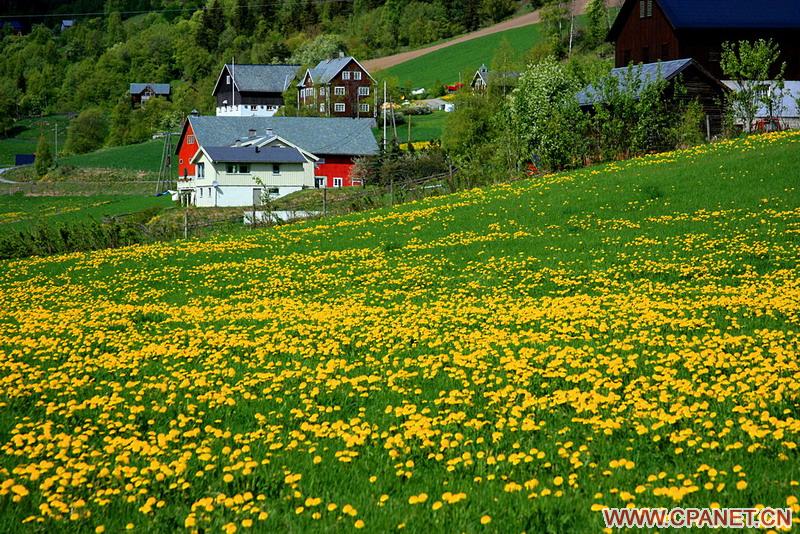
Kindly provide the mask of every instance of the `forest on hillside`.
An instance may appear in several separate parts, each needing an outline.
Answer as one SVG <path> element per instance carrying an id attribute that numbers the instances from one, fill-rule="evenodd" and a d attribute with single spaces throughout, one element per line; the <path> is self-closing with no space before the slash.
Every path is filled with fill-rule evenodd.
<path id="1" fill-rule="evenodd" d="M 206 113 L 213 110 L 212 88 L 222 65 L 233 58 L 240 63 L 294 62 L 308 66 L 343 51 L 365 59 L 436 41 L 507 18 L 521 7 L 516 0 L 436 0 L 432 2 L 388 0 L 76 0 L 71 2 L 12 0 L 0 23 L 9 21 L 13 15 L 31 25 L 31 31 L 23 36 L 13 34 L 10 24 L 3 24 L 0 36 L 0 135 L 12 127 L 16 118 L 60 112 L 79 112 L 96 106 L 104 109 L 112 124 L 99 125 L 111 131 L 110 144 L 122 144 L 141 139 L 145 133 L 169 125 L 194 108 Z M 172 83 L 172 102 L 163 102 L 141 115 L 129 131 L 124 126 L 130 118 L 128 87 L 133 82 Z M 64 18 L 76 19 L 74 27 L 62 31 L 60 25 Z"/>

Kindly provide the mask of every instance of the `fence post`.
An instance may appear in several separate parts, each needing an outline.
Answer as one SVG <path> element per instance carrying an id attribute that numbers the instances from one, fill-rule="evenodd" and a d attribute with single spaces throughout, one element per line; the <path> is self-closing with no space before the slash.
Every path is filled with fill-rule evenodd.
<path id="1" fill-rule="evenodd" d="M 327 186 L 326 184 L 324 188 L 323 186 L 323 217 L 327 216 Z"/>
<path id="2" fill-rule="evenodd" d="M 184 208 L 183 227 L 183 233 L 184 239 L 188 239 L 188 206 Z"/>
<path id="3" fill-rule="evenodd" d="M 390 207 L 393 207 L 394 203 L 394 183 L 393 176 L 390 180 Z"/>

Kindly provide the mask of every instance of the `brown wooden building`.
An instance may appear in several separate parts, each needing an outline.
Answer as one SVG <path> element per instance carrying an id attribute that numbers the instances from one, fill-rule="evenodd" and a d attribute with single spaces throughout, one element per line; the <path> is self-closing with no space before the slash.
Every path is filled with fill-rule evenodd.
<path id="1" fill-rule="evenodd" d="M 632 63 L 647 63 L 692 58 L 718 79 L 723 77 L 720 62 L 723 43 L 745 40 L 772 39 L 779 45 L 782 55 L 780 62 L 786 62 L 785 79 L 800 80 L 800 0 L 772 0 L 761 2 L 749 0 L 626 0 L 623 5 L 608 35 L 608 40 L 616 44 L 616 67 L 622 67 Z"/>
<path id="2" fill-rule="evenodd" d="M 213 92 L 216 102 L 216 115 L 221 116 L 273 116 L 284 103 L 283 93 L 292 86 L 297 77 L 300 65 L 274 64 L 226 64 L 222 68 Z"/>
<path id="3" fill-rule="evenodd" d="M 169 100 L 171 95 L 171 88 L 170 84 L 142 83 L 130 83 L 129 92 L 132 107 L 137 107 L 143 105 L 151 98 L 160 97 Z"/>
<path id="4" fill-rule="evenodd" d="M 367 70 L 354 58 L 348 56 L 320 62 L 316 67 L 307 70 L 298 85 L 298 108 L 313 108 L 319 115 L 335 117 L 371 118 L 377 117 L 377 104 L 376 83 Z"/>

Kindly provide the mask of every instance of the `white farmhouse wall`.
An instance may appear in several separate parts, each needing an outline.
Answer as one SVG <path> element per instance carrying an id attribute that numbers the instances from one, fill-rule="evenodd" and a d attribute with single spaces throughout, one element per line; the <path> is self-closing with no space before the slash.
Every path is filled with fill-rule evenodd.
<path id="1" fill-rule="evenodd" d="M 273 117 L 279 108 L 279 106 L 257 105 L 236 105 L 234 106 L 221 106 L 216 108 L 216 116 L 251 117 Z"/>

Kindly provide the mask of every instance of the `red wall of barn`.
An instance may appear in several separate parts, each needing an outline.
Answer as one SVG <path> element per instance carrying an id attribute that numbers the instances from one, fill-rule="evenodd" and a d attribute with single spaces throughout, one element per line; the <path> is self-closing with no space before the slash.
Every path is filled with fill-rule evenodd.
<path id="1" fill-rule="evenodd" d="M 199 148 L 198 144 L 197 144 L 191 124 L 188 124 L 186 132 L 178 152 L 178 171 L 179 179 L 181 179 L 185 176 L 195 176 L 195 166 L 189 163 L 196 154 Z"/>
<path id="2" fill-rule="evenodd" d="M 320 156 L 321 159 L 324 159 L 325 163 L 315 165 L 315 177 L 326 177 L 326 187 L 334 187 L 334 178 L 342 178 L 342 187 L 352 186 L 351 171 L 354 166 L 353 158 L 345 156 Z"/>

